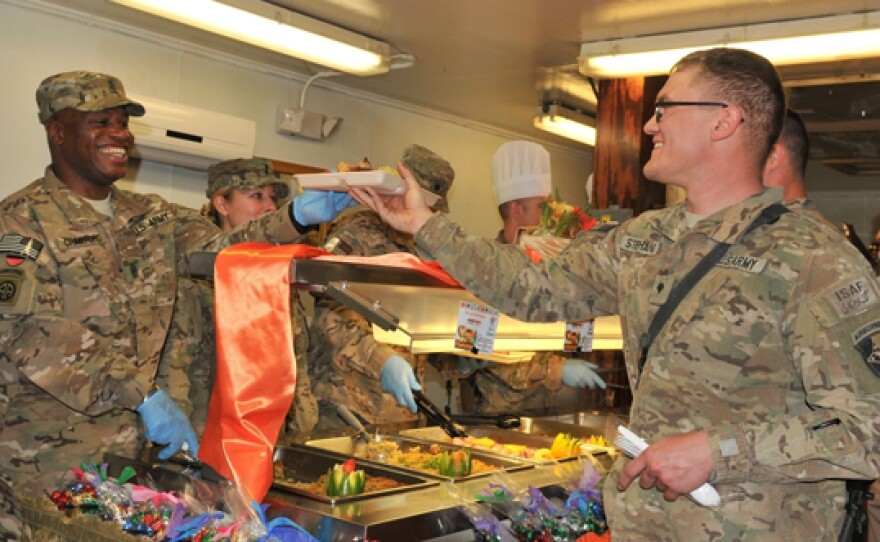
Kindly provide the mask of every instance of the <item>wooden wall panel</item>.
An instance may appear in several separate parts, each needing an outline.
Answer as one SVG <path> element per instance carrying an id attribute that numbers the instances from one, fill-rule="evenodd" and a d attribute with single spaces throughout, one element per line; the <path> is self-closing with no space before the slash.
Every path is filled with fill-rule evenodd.
<path id="1" fill-rule="evenodd" d="M 645 179 L 641 169 L 650 156 L 651 142 L 643 131 L 644 124 L 654 111 L 653 106 L 656 96 L 667 77 L 657 77 L 603 80 L 599 82 L 599 94 L 597 116 L 597 141 L 594 153 L 594 188 L 593 200 L 597 208 L 605 208 L 613 204 L 632 209 L 635 215 L 645 210 L 665 206 L 665 186 Z"/>

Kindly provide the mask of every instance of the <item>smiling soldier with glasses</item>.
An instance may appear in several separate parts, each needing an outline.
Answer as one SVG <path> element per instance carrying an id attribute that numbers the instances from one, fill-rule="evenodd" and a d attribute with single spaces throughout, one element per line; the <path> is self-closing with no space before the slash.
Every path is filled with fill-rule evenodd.
<path id="1" fill-rule="evenodd" d="M 782 201 L 781 190 L 764 190 L 761 174 L 784 120 L 785 98 L 778 72 L 766 58 L 741 49 L 718 48 L 693 52 L 676 63 L 643 130 L 653 145 L 644 172 L 646 178 L 685 189 L 686 200 L 672 207 L 644 212 L 607 232 L 583 232 L 560 255 L 534 263 L 523 251 L 470 236 L 445 215 L 429 211 L 409 171 L 400 169 L 410 188 L 405 195 L 382 199 L 371 190 L 355 190 L 355 198 L 377 210 L 388 224 L 414 235 L 420 256 L 438 263 L 482 301 L 515 318 L 528 321 L 577 321 L 609 314 L 620 314 L 628 376 L 633 395 L 628 427 L 650 444 L 636 459 L 618 458 L 602 490 L 607 518 L 615 540 L 742 541 L 836 540 L 844 523 L 845 479 L 877 479 L 880 465 L 880 370 L 873 363 L 874 344 L 880 344 L 880 287 L 869 264 L 832 225 L 800 201 Z M 720 494 L 717 506 L 701 506 L 687 496 L 706 482 Z M 662 114 L 675 107 L 687 107 L 688 113 Z"/>

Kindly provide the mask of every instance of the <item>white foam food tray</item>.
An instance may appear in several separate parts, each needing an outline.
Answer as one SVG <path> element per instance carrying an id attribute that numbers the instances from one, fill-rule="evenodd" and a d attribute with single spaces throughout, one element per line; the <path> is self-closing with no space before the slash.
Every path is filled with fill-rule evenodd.
<path id="1" fill-rule="evenodd" d="M 406 192 L 406 184 L 402 179 L 385 171 L 375 170 L 374 171 L 340 172 L 305 174 L 299 174 L 295 176 L 298 183 L 303 189 L 341 191 L 346 191 L 352 187 L 362 188 L 370 187 L 380 194 L 393 195 L 399 195 Z"/>

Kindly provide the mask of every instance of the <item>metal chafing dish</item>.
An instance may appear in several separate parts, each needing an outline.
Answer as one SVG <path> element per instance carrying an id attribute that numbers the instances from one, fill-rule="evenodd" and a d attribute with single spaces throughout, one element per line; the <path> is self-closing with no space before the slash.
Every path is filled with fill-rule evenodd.
<path id="1" fill-rule="evenodd" d="M 568 433 L 575 437 L 586 438 L 595 435 L 603 436 L 609 443 L 613 440 L 618 425 L 627 425 L 627 417 L 610 412 L 594 411 L 586 411 L 557 416 L 552 418 L 544 417 L 520 417 L 521 424 L 515 431 L 533 435 L 540 435 L 554 437 L 559 433 Z"/>
<path id="2" fill-rule="evenodd" d="M 550 448 L 554 438 L 543 435 L 534 435 L 514 430 L 501 429 L 491 426 L 467 426 L 467 433 L 470 437 L 479 438 L 489 438 L 497 443 L 524 446 L 536 449 L 541 448 Z M 439 427 L 431 426 L 401 430 L 399 435 L 430 442 L 453 443 L 453 439 Z M 541 461 L 511 455 L 480 448 L 474 448 L 474 450 L 504 457 L 511 457 L 525 461 Z"/>
<path id="3" fill-rule="evenodd" d="M 471 426 L 466 429 L 470 436 L 477 438 L 489 438 L 499 444 L 522 445 L 535 449 L 540 448 L 550 448 L 556 435 L 561 432 L 571 434 L 576 437 L 585 438 L 595 433 L 580 435 L 570 427 L 551 434 L 532 434 L 525 431 L 500 429 L 492 426 Z M 451 438 L 438 427 L 425 427 L 400 431 L 402 435 L 429 442 L 451 442 Z M 484 453 L 495 454 L 501 457 L 513 457 L 517 460 L 539 464 L 545 464 L 572 461 L 580 456 L 555 459 L 547 459 L 513 456 L 478 447 L 473 449 Z M 600 447 L 587 449 L 581 448 L 592 456 L 605 468 L 609 468 L 613 460 L 608 450 Z M 559 424 L 560 427 L 568 424 Z"/>
<path id="4" fill-rule="evenodd" d="M 282 477 L 275 476 L 272 487 L 276 490 L 294 494 L 335 505 L 371 498 L 398 494 L 430 487 L 438 484 L 436 480 L 420 476 L 398 469 L 394 469 L 364 461 L 358 461 L 358 469 L 363 470 L 367 476 L 382 476 L 403 484 L 399 487 L 363 493 L 358 495 L 341 497 L 332 497 L 307 491 L 297 486 L 289 480 L 310 483 L 317 480 L 336 464 L 344 462 L 349 456 L 300 445 L 275 448 L 274 461 L 277 469 L 283 473 Z"/>
<path id="5" fill-rule="evenodd" d="M 363 439 L 357 436 L 346 436 L 312 440 L 305 442 L 306 446 L 332 451 L 347 456 L 362 458 L 366 458 L 366 444 Z M 471 457 L 508 472 L 522 471 L 533 467 L 534 463 L 514 458 L 484 452 L 480 450 L 471 450 Z M 447 442 L 432 442 L 400 435 L 380 435 L 374 437 L 378 440 L 396 443 L 404 452 L 407 448 L 417 446 L 423 448 L 432 445 L 439 447 L 441 451 L 455 451 L 463 448 Z M 372 462 L 392 468 L 414 473 L 434 479 L 445 480 L 465 481 L 490 476 L 491 472 L 474 474 L 453 478 L 436 473 L 410 469 L 399 465 L 382 463 L 377 460 L 364 459 L 361 463 Z"/>

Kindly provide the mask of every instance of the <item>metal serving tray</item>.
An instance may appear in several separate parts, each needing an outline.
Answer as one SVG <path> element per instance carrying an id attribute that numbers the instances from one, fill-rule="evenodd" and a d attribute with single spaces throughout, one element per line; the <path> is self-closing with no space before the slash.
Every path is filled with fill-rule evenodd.
<path id="1" fill-rule="evenodd" d="M 334 505 L 397 494 L 435 486 L 439 482 L 399 469 L 394 469 L 370 462 L 358 461 L 358 468 L 364 471 L 367 477 L 374 476 L 382 476 L 406 484 L 400 487 L 364 493 L 359 495 L 342 497 L 332 497 L 307 491 L 283 480 L 274 479 L 272 488 L 279 491 L 295 494 L 314 500 Z M 333 465 L 344 462 L 351 456 L 307 446 L 294 444 L 293 445 L 275 448 L 274 461 L 276 465 L 280 464 L 286 477 L 309 483 L 317 480 L 322 475 L 326 474 Z"/>
<path id="2" fill-rule="evenodd" d="M 346 436 L 312 440 L 306 442 L 306 446 L 332 451 L 347 457 L 354 456 L 360 458 L 365 457 L 366 443 L 358 436 Z M 486 453 L 479 450 L 471 450 L 471 459 L 477 459 L 495 467 L 511 472 L 529 469 L 534 467 L 534 463 L 515 458 Z M 381 440 L 395 442 L 404 450 L 408 447 L 415 446 L 424 447 L 432 444 L 437 446 L 443 451 L 454 451 L 463 448 L 449 443 L 429 442 L 424 440 L 398 435 L 380 435 L 375 436 Z M 391 468 L 414 473 L 431 479 L 464 481 L 489 476 L 491 472 L 481 473 L 458 477 L 451 477 L 425 471 L 411 469 L 400 465 L 384 463 L 375 460 L 363 459 L 363 463 L 371 462 Z"/>
<path id="3" fill-rule="evenodd" d="M 584 439 L 602 433 L 596 433 L 580 431 L 578 426 L 554 422 L 553 427 L 559 431 L 549 431 L 550 427 L 539 424 L 529 424 L 529 426 L 544 431 L 540 433 L 532 433 L 518 429 L 501 429 L 494 426 L 468 426 L 467 431 L 468 435 L 477 438 L 487 437 L 501 444 L 513 444 L 527 446 L 531 448 L 549 448 L 553 445 L 553 441 L 559 433 L 567 433 L 575 437 Z M 438 427 L 421 427 L 414 429 L 405 429 L 399 432 L 402 435 L 431 442 L 452 442 L 451 438 Z M 482 448 L 472 448 L 478 451 L 503 457 L 512 457 L 521 461 L 526 461 L 544 465 L 561 461 L 571 461 L 580 456 L 575 456 L 558 459 L 546 459 L 512 456 L 500 452 L 496 452 Z M 609 454 L 607 449 L 597 447 L 593 449 L 581 449 L 595 456 L 601 456 Z"/>
<path id="4" fill-rule="evenodd" d="M 555 437 L 559 432 L 568 433 L 575 437 L 586 438 L 595 435 L 603 436 L 609 442 L 613 441 L 618 425 L 627 425 L 626 417 L 599 411 L 584 411 L 554 418 L 530 417 L 521 417 L 521 426 L 514 430 L 533 435 L 541 435 Z"/>
<path id="5" fill-rule="evenodd" d="M 555 436 L 535 435 L 515 430 L 507 430 L 498 428 L 494 426 L 467 426 L 467 435 L 476 438 L 489 438 L 498 443 L 516 445 L 523 445 L 534 449 L 551 447 Z M 404 430 L 400 431 L 400 435 L 430 442 L 452 443 L 452 439 L 440 427 L 432 426 Z M 554 460 L 545 461 L 538 459 L 515 456 L 476 447 L 472 450 L 507 458 L 512 458 L 521 461 L 543 463 L 553 462 Z M 568 460 L 574 458 L 564 458 Z"/>

